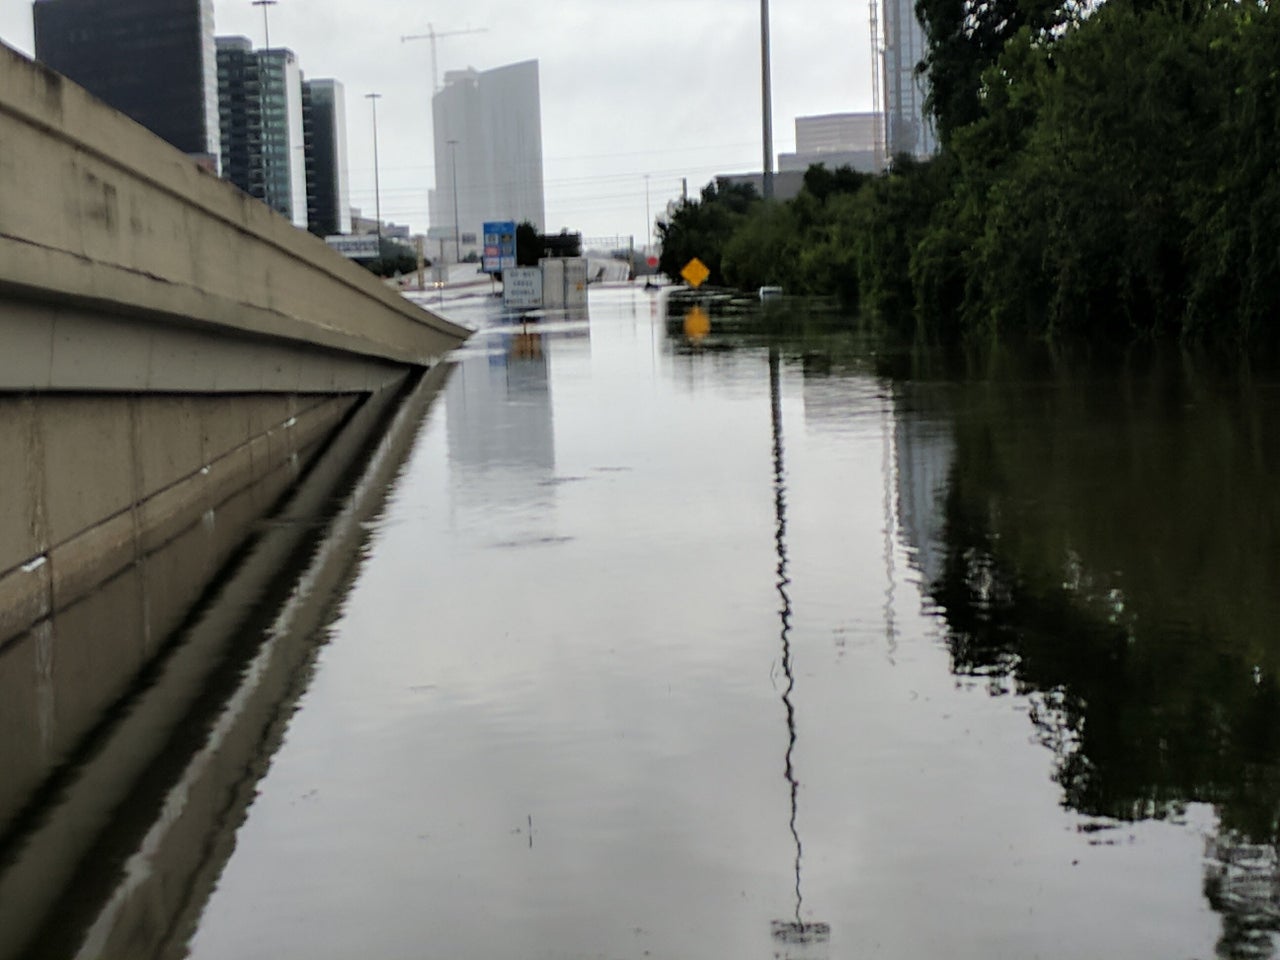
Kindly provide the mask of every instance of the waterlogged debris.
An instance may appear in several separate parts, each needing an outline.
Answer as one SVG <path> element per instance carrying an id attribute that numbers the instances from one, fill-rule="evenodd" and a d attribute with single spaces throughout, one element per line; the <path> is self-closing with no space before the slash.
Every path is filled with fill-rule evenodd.
<path id="1" fill-rule="evenodd" d="M 830 939 L 830 924 L 823 922 L 805 922 L 774 920 L 772 924 L 772 935 L 774 939 L 780 942 L 792 944 L 827 943 Z"/>
<path id="2" fill-rule="evenodd" d="M 539 486 L 556 486 L 564 484 L 573 483 L 587 480 L 587 476 L 557 476 L 539 481 Z"/>
<path id="3" fill-rule="evenodd" d="M 830 939 L 830 924 L 825 922 L 812 922 L 773 920 L 771 926 L 772 938 L 776 946 L 773 955 L 776 960 L 826 960 L 829 954 L 828 947 Z"/>
<path id="4" fill-rule="evenodd" d="M 575 537 L 566 535 L 554 536 L 531 537 L 517 540 L 500 541 L 492 544 L 493 547 L 507 549 L 535 546 L 555 545 L 573 541 Z"/>

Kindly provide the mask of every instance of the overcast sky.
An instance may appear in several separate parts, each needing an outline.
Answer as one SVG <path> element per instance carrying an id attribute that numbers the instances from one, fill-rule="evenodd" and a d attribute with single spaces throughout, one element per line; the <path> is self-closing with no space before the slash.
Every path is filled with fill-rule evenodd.
<path id="1" fill-rule="evenodd" d="M 539 59 L 547 229 L 575 229 L 590 237 L 634 235 L 639 246 L 646 232 L 646 181 L 651 217 L 679 193 L 682 176 L 693 194 L 716 173 L 760 170 L 761 159 L 759 0 L 560 0 L 475 0 L 469 3 L 430 3 L 425 0 L 281 0 L 270 9 L 271 42 L 295 50 L 307 78 L 338 78 L 346 87 L 351 202 L 371 215 L 374 208 L 373 139 L 369 92 L 377 91 L 381 202 L 384 219 L 409 224 L 415 232 L 427 229 L 428 191 L 435 179 L 429 123 L 430 45 L 427 41 L 401 42 L 401 35 L 482 28 L 486 31 L 437 39 L 440 72 L 470 66 L 482 70 L 526 59 Z M 794 117 L 872 108 L 868 4 L 866 0 L 773 0 L 771 5 L 774 153 L 794 150 Z M 215 0 L 216 33 L 245 36 L 262 45 L 262 11 L 247 0 Z M 0 0 L 0 39 L 27 54 L 33 51 L 29 0 Z"/>

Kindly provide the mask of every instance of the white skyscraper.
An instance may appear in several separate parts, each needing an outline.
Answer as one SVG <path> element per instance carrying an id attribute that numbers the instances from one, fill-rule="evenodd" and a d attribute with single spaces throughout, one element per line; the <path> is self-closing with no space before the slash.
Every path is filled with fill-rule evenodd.
<path id="1" fill-rule="evenodd" d="M 454 256 L 454 240 L 458 241 L 461 257 L 476 248 L 484 221 L 528 221 L 544 231 L 545 223 L 538 61 L 530 60 L 485 71 L 467 70 L 446 72 L 443 89 L 433 97 L 434 150 L 436 179 L 429 201 L 433 252 L 443 251 L 448 258 Z"/>

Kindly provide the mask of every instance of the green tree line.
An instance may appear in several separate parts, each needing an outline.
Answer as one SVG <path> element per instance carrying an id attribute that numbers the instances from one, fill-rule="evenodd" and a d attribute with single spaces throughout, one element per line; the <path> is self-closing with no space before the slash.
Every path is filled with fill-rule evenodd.
<path id="1" fill-rule="evenodd" d="M 1206 0 L 1110 0 L 1096 5 L 1070 0 L 918 0 L 917 9 L 929 40 L 921 71 L 929 82 L 928 104 L 942 147 L 926 162 L 900 156 L 880 175 L 810 168 L 799 196 L 785 203 L 765 203 L 748 188 L 711 184 L 658 228 L 663 242 L 662 270 L 673 277 L 694 254 L 712 269 L 711 281 L 741 288 L 780 283 L 791 292 L 832 295 L 892 324 L 940 332 L 990 335 L 1017 330 L 1043 335 L 1076 333 L 1117 339 L 1165 334 L 1249 339 L 1276 331 L 1280 297 L 1280 21 L 1267 2 Z"/>

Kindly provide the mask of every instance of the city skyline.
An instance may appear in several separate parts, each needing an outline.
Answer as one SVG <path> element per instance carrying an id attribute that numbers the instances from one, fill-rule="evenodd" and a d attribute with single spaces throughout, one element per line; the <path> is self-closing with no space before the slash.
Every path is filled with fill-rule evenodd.
<path id="1" fill-rule="evenodd" d="M 429 22 L 438 33 L 483 27 L 487 30 L 438 40 L 439 73 L 470 67 L 482 70 L 530 58 L 540 61 L 547 230 L 567 228 L 592 236 L 633 234 L 641 244 L 653 217 L 680 194 L 683 179 L 694 194 L 717 174 L 758 170 L 760 162 L 759 13 L 757 4 L 714 0 L 695 5 L 661 1 L 606 10 L 589 0 L 565 0 L 551 18 L 538 8 L 503 0 L 474 4 L 465 18 L 432 20 L 411 0 L 381 0 L 374 21 L 330 0 L 282 0 L 269 8 L 271 45 L 293 50 L 306 77 L 334 77 L 346 85 L 351 204 L 367 212 L 375 209 L 372 122 L 364 94 L 378 91 L 380 199 L 384 219 L 427 230 L 429 193 L 436 181 L 430 114 L 430 45 L 424 42 L 401 43 L 400 36 L 425 32 Z M 792 127 L 795 116 L 867 110 L 872 106 L 868 4 L 808 0 L 772 10 L 774 153 L 794 150 Z M 263 43 L 263 11 L 246 0 L 214 0 L 216 34 L 248 36 L 257 47 Z M 32 53 L 30 4 L 0 10 L 0 39 L 27 54 Z"/>

